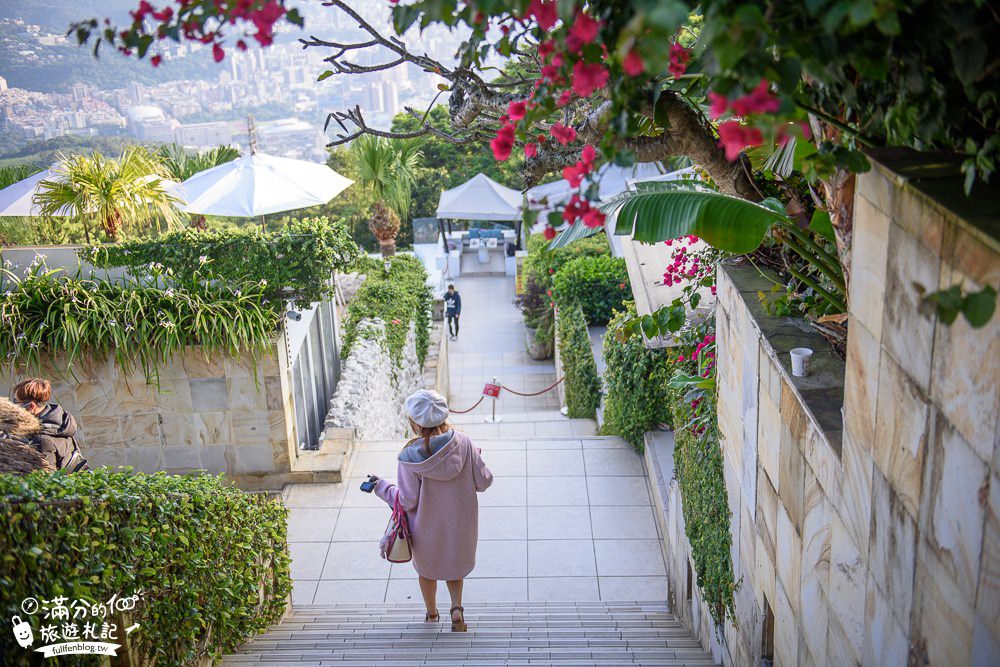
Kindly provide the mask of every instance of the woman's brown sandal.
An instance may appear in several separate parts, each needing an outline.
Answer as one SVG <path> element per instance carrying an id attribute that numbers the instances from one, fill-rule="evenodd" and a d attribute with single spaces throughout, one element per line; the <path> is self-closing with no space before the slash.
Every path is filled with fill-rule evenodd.
<path id="1" fill-rule="evenodd" d="M 438 612 L 432 614 L 428 612 L 425 615 L 425 622 L 430 623 L 435 623 L 440 621 L 440 616 Z"/>
<path id="2" fill-rule="evenodd" d="M 451 607 L 450 614 L 452 621 L 451 628 L 452 632 L 467 632 L 467 625 L 464 618 L 464 608 L 460 606 Z M 462 615 L 459 621 L 454 620 L 454 611 L 459 611 Z"/>

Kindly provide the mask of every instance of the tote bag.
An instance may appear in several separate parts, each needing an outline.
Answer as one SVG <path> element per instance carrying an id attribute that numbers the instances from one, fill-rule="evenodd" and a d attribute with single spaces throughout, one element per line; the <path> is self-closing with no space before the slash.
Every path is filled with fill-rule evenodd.
<path id="1" fill-rule="evenodd" d="M 412 557 L 410 534 L 406 514 L 401 505 L 397 494 L 393 507 L 392 513 L 383 536 L 380 542 L 380 553 L 383 559 L 393 563 L 402 563 L 409 562 Z"/>

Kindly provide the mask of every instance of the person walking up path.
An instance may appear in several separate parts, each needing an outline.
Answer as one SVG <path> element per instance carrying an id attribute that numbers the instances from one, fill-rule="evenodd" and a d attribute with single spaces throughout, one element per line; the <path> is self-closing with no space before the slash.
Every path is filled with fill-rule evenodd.
<path id="1" fill-rule="evenodd" d="M 454 284 L 449 284 L 445 297 L 446 314 L 451 341 L 457 340 L 459 332 L 459 322 L 462 306 L 460 294 L 456 290 Z"/>

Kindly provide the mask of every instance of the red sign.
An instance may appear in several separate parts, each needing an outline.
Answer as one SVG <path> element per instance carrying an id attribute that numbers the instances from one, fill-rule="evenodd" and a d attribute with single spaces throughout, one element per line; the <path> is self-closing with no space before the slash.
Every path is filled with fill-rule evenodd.
<path id="1" fill-rule="evenodd" d="M 494 398 L 498 398 L 501 390 L 501 386 L 497 384 L 486 383 L 484 387 L 483 394 L 485 396 Z"/>

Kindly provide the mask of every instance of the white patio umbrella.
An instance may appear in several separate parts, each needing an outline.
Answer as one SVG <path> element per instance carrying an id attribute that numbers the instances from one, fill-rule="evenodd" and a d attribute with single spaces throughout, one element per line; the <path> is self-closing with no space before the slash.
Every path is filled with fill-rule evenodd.
<path id="1" fill-rule="evenodd" d="M 352 180 L 345 177 L 323 164 L 254 153 L 196 174 L 182 183 L 182 192 L 174 194 L 186 202 L 179 208 L 189 213 L 230 217 L 256 217 L 326 203 L 352 184 Z"/>
<path id="2" fill-rule="evenodd" d="M 16 216 L 29 217 L 42 215 L 39 208 L 34 202 L 34 198 L 39 190 L 39 184 L 43 181 L 58 178 L 58 173 L 51 169 L 47 169 L 8 186 L 0 191 L 0 216 Z M 73 215 L 64 208 L 59 211 L 56 216 L 63 217 Z"/>

